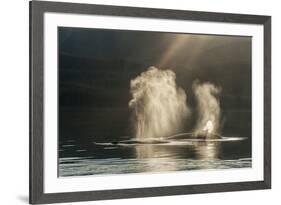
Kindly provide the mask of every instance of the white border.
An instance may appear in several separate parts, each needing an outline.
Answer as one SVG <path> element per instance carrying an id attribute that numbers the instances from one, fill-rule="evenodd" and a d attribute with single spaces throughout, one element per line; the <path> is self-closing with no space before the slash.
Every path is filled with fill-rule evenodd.
<path id="1" fill-rule="evenodd" d="M 156 19 L 125 17 L 102 16 L 69 14 L 45 13 L 44 18 L 44 97 L 44 193 L 70 192 L 79 191 L 87 191 L 128 188 L 166 186 L 232 182 L 251 181 L 263 180 L 263 92 L 263 26 L 259 25 L 252 25 L 229 23 L 222 23 L 206 22 Z M 59 178 L 57 176 L 57 80 L 57 26 L 74 27 L 97 28 L 129 30 L 161 31 L 183 33 L 201 33 L 231 35 L 243 35 L 252 36 L 252 137 L 252 168 L 246 169 L 221 170 L 211 171 L 194 171 L 148 174 L 134 174 L 120 175 Z"/>

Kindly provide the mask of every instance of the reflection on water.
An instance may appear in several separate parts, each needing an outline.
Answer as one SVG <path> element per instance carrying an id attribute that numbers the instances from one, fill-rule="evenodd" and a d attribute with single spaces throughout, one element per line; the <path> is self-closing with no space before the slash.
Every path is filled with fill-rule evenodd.
<path id="1" fill-rule="evenodd" d="M 196 141 L 180 139 L 147 143 L 131 141 L 126 141 L 126 143 L 94 143 L 76 144 L 75 141 L 66 141 L 60 145 L 59 172 L 59 176 L 76 176 L 102 174 L 122 174 L 127 173 L 158 172 L 181 171 L 187 170 L 218 169 L 243 168 L 251 167 L 251 155 L 249 152 L 250 142 L 247 140 L 203 141 Z"/>
<path id="2" fill-rule="evenodd" d="M 199 159 L 206 159 L 210 160 L 218 158 L 219 151 L 220 147 L 220 143 L 218 142 L 196 142 L 194 146 L 196 147 L 196 158 Z"/>

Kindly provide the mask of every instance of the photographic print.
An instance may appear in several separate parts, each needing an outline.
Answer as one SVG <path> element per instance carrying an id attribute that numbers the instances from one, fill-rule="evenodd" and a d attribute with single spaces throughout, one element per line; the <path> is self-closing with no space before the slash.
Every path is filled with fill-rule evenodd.
<path id="1" fill-rule="evenodd" d="M 103 29 L 70 27 L 58 27 L 58 157 L 58 176 L 63 177 L 93 175 L 109 175 L 139 173 L 157 173 L 161 172 L 230 169 L 252 168 L 252 152 L 251 148 L 252 136 L 252 50 L 252 36 L 211 35 L 205 34 L 180 33 Z"/>
<path id="2" fill-rule="evenodd" d="M 249 190 L 271 189 L 271 16 L 208 12 L 86 4 L 60 2 L 30 1 L 30 154 L 29 189 L 30 203 L 35 204 L 146 197 Z"/>

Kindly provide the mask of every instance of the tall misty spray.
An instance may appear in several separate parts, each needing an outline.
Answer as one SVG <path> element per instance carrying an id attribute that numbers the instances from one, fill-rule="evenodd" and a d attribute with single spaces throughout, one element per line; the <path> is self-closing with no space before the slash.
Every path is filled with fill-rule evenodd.
<path id="1" fill-rule="evenodd" d="M 206 83 L 200 83 L 196 80 L 193 84 L 193 91 L 196 98 L 197 104 L 197 121 L 196 126 L 194 131 L 194 135 L 197 137 L 203 136 L 208 138 L 209 137 L 214 136 L 214 134 L 219 134 L 220 124 L 220 117 L 221 113 L 220 106 L 220 102 L 218 96 L 222 89 L 218 87 L 213 84 L 208 82 Z"/>
<path id="2" fill-rule="evenodd" d="M 170 70 L 161 70 L 155 67 L 149 67 L 148 70 L 142 73 L 130 82 L 130 90 L 132 97 L 129 103 L 129 106 L 132 112 L 132 121 L 134 134 L 137 139 L 143 140 L 151 138 L 159 138 L 168 136 L 182 131 L 183 125 L 189 114 L 189 110 L 186 104 L 186 94 L 184 90 L 176 85 L 176 76 L 174 72 Z"/>

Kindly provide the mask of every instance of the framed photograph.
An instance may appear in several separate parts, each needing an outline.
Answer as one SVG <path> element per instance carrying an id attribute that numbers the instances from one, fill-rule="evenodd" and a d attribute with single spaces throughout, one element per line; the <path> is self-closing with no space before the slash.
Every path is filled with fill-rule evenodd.
<path id="1" fill-rule="evenodd" d="M 261 189 L 269 189 L 271 185 L 271 17 L 267 16 L 128 7 L 67 3 L 30 1 L 30 203 L 34 204 L 173 195 Z"/>

